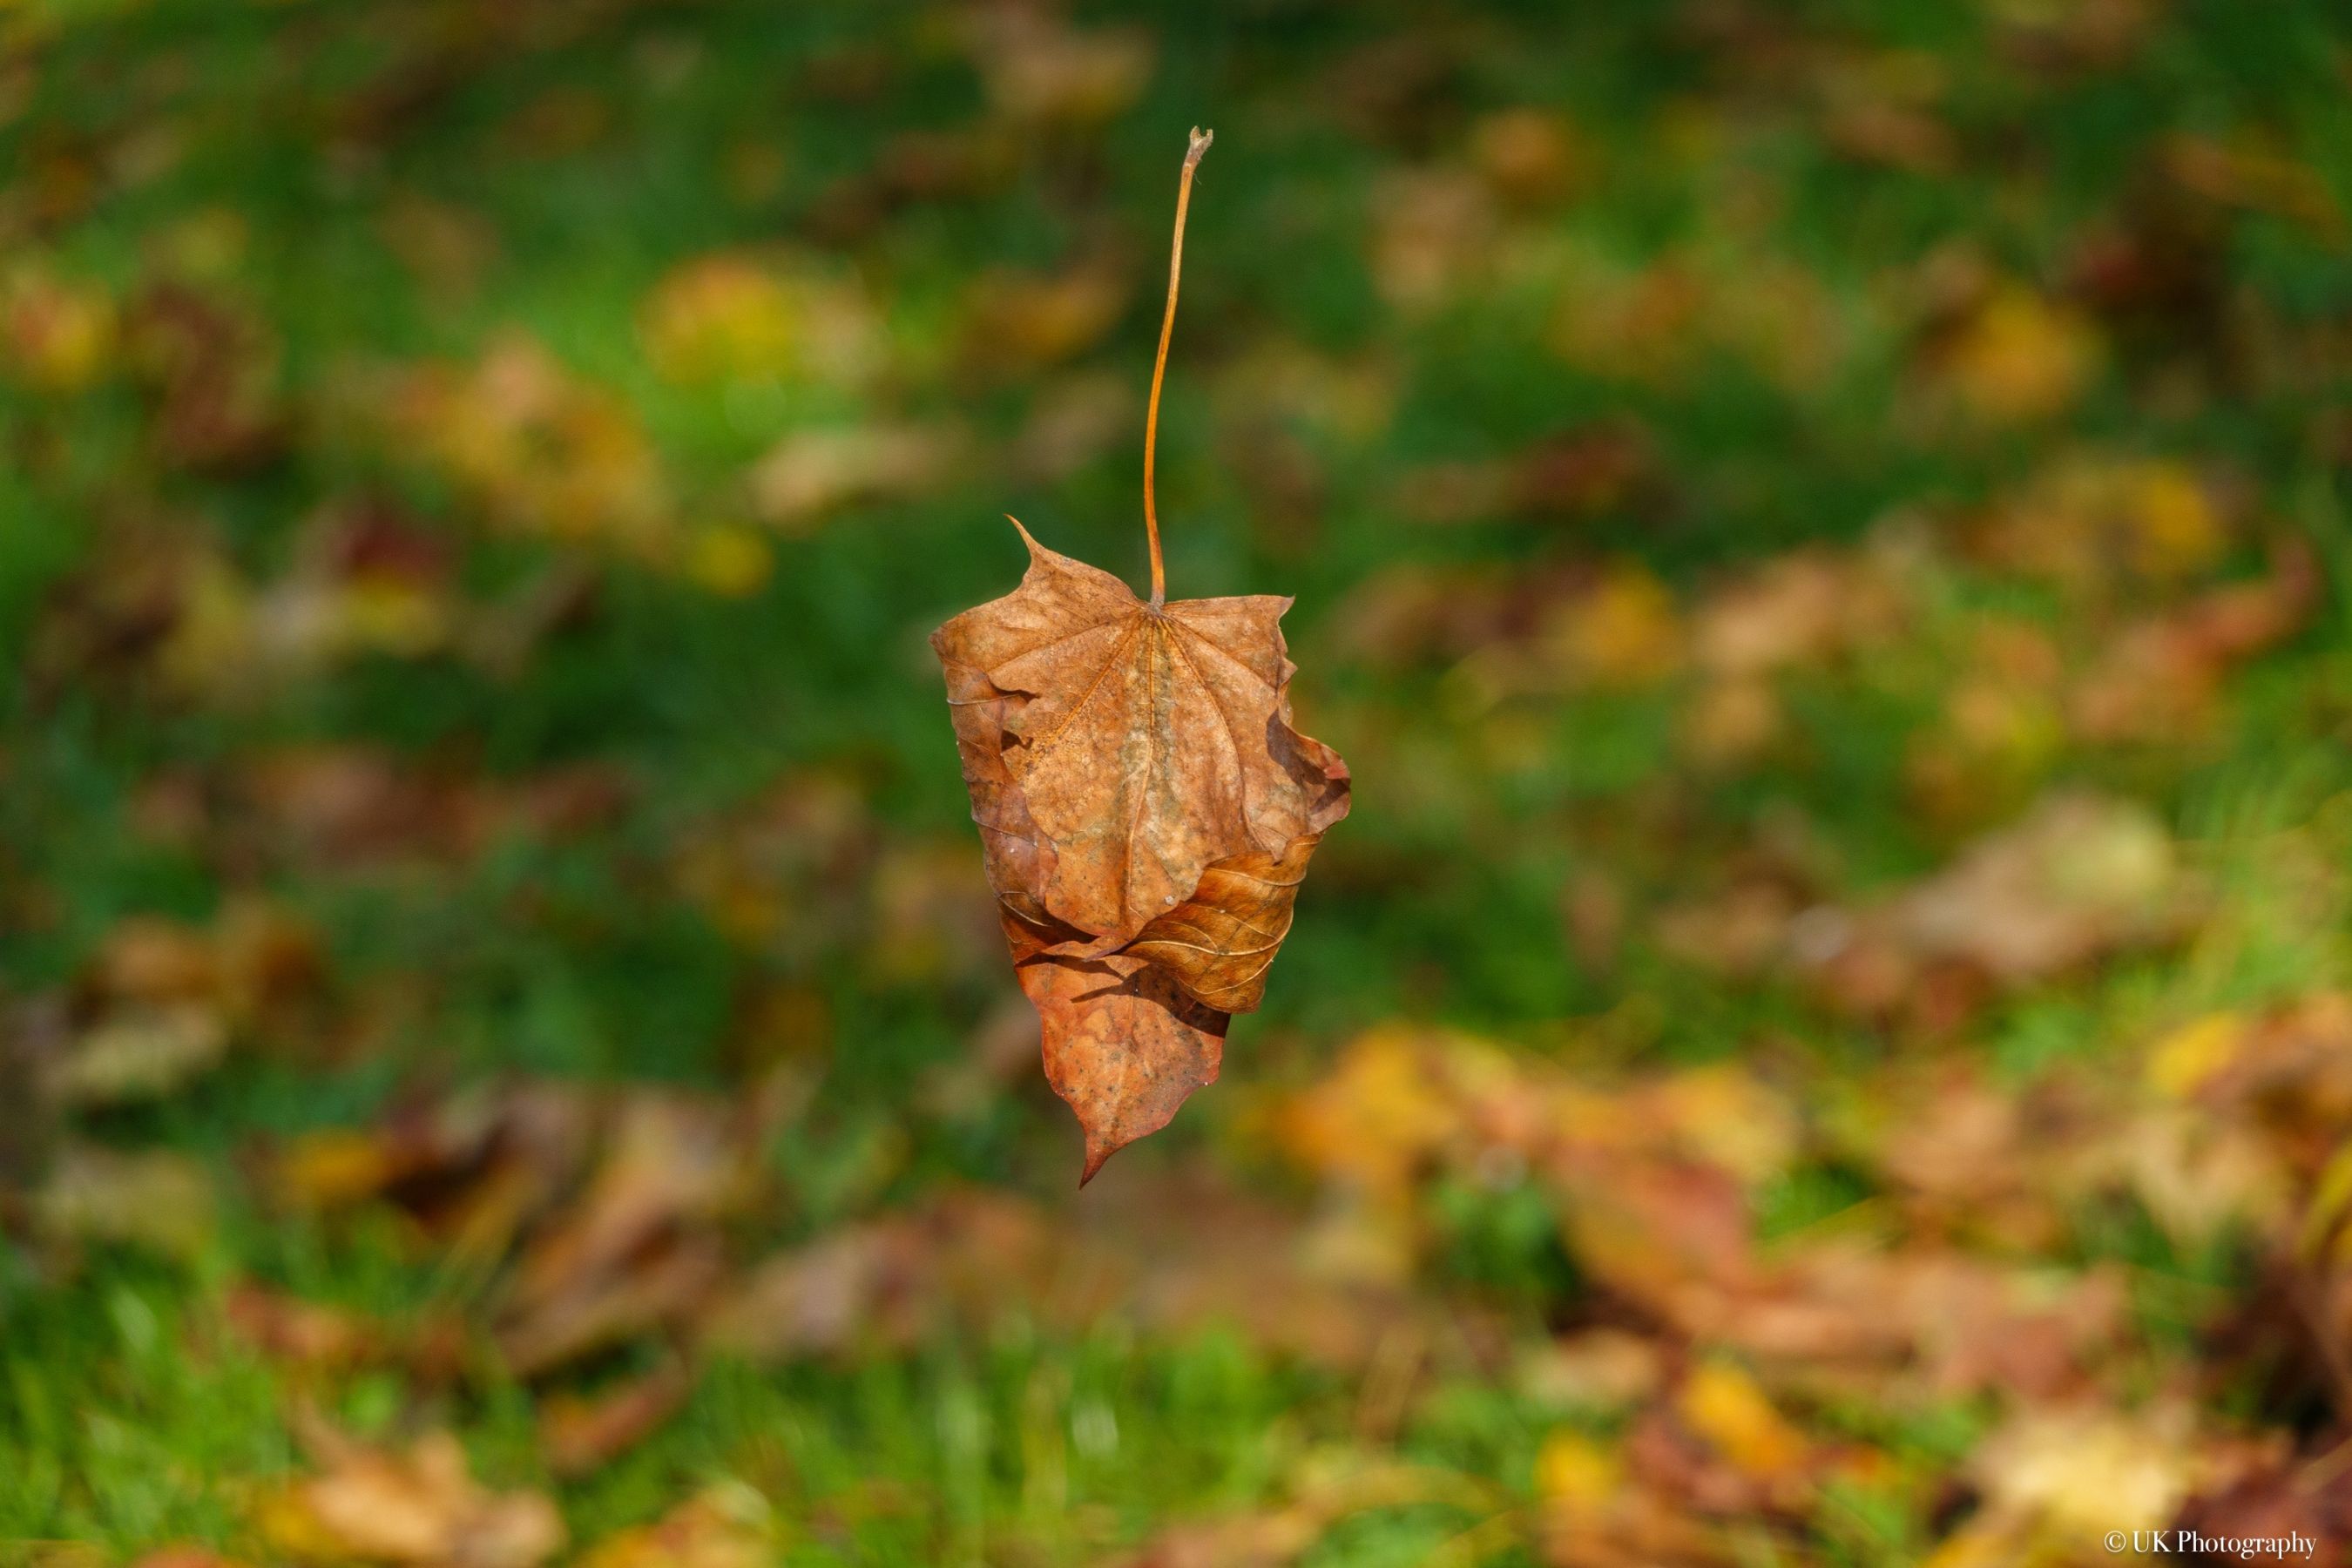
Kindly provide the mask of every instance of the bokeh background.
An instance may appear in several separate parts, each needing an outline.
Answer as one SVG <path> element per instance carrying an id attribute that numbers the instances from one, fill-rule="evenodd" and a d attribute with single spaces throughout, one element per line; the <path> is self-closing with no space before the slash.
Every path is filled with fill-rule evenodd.
<path id="1" fill-rule="evenodd" d="M 2305 1536 L 2338 1562 L 2352 1527 L 2352 22 L 2316 0 L 1121 5 L 401 0 L 16 4 L 0 12 L 0 1545 L 10 1563 L 761 1564 L 2044 1564 L 2106 1562 L 2109 1530 Z M 1140 426 L 1178 164 L 1193 122 L 1218 132 L 1197 188 L 1160 459 L 1172 591 L 1289 593 L 1299 721 L 1352 762 L 1358 805 L 1319 855 L 1263 1012 L 1235 1022 L 1223 1079 L 1088 1188 L 996 933 L 927 632 L 1016 580 L 1015 513 L 1048 544 L 1141 581 Z"/>

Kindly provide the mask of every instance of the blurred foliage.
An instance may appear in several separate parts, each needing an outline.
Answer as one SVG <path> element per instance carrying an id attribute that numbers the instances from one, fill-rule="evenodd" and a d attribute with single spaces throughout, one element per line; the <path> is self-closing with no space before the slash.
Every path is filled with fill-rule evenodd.
<path id="1" fill-rule="evenodd" d="M 2111 1529 L 2352 1542 L 2352 26 L 2315 0 L 1971 0 L 1966 5 L 761 5 L 640 0 L 19 0 L 0 9 L 0 1556 L 45 1562 L 692 1564 L 2005 1564 L 2105 1562 Z M 1226 1079 L 1087 1191 L 1003 962 L 925 635 L 1017 574 L 1016 514 L 1049 545 L 1141 579 L 1140 418 L 1176 165 L 1194 121 L 1219 134 L 1196 195 L 1160 461 L 1172 591 L 1293 593 L 1299 719 L 1354 764 L 1359 806 L 1324 848 L 1264 1010 L 1236 1026 Z"/>

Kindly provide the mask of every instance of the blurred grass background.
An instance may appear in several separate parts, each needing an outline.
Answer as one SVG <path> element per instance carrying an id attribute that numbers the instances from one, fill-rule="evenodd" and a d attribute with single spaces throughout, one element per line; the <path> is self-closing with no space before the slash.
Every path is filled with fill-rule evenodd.
<path id="1" fill-rule="evenodd" d="M 2104 1531 L 2182 1525 L 2344 1545 L 2352 1292 L 2337 1258 L 2349 1074 L 2345 474 L 2352 463 L 2352 28 L 2320 3 L 1452 5 L 47 4 L 0 6 L 0 1553 L 34 1560 L 462 1563 L 1856 1563 L 2105 1561 Z M 1159 461 L 1172 594 L 1290 593 L 1300 721 L 1354 764 L 1359 805 L 1322 852 L 1263 1012 L 1236 1021 L 1226 1078 L 1076 1199 L 1076 1130 L 1044 1087 L 982 880 L 928 631 L 1016 580 L 1015 514 L 1048 544 L 1140 581 L 1139 434 L 1177 165 L 1193 122 L 1217 131 L 1194 204 Z"/>

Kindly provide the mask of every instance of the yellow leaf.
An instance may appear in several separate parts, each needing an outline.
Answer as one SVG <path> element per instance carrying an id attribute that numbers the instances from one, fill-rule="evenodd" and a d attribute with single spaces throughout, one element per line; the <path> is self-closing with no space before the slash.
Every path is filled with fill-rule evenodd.
<path id="1" fill-rule="evenodd" d="M 389 574 L 353 577 L 340 595 L 341 626 L 337 628 L 351 646 L 401 657 L 418 657 L 438 648 L 448 639 L 449 621 L 446 605 L 438 595 L 416 582 Z"/>
<path id="2" fill-rule="evenodd" d="M 1377 1191 L 1393 1193 L 1406 1186 L 1414 1169 L 1451 1133 L 1458 1120 L 1422 1047 L 1423 1041 L 1410 1030 L 1391 1027 L 1377 1029 L 1360 1037 L 1345 1050 L 1336 1073 L 1292 1102 L 1278 1123 L 1277 1134 L 1287 1154 L 1306 1168 Z"/>
<path id="3" fill-rule="evenodd" d="M 116 313 L 111 300 L 98 289 L 79 287 L 50 279 L 29 275 L 17 279 L 0 298 L 0 342 L 9 350 L 5 357 L 21 380 L 48 391 L 68 394 L 89 386 L 101 375 L 114 357 L 118 336 Z"/>
<path id="4" fill-rule="evenodd" d="M 719 596 L 739 598 L 752 595 L 766 584 L 772 570 L 773 555 L 768 542 L 754 531 L 735 525 L 722 525 L 701 531 L 692 542 L 686 560 L 686 574 L 691 581 Z"/>
<path id="5" fill-rule="evenodd" d="M 390 1177 L 394 1163 L 383 1140 L 369 1131 L 330 1130 L 307 1134 L 296 1140 L 280 1158 L 278 1177 L 278 1186 L 291 1202 L 304 1206 L 332 1207 L 373 1195 Z"/>
<path id="6" fill-rule="evenodd" d="M 2136 525 L 2141 568 L 2154 578 L 2175 580 L 2191 576 L 2213 565 L 2227 545 L 2224 524 L 2207 488 L 2190 468 L 2176 461 L 2161 460 L 2137 465 L 2128 473 L 2129 515 Z"/>
<path id="7" fill-rule="evenodd" d="M 1810 1447 L 1805 1436 L 1781 1416 L 1760 1389 L 1744 1372 L 1727 1363 L 1710 1363 L 1695 1369 L 1686 1378 L 1677 1398 L 1677 1413 L 1691 1429 L 1712 1444 L 1735 1468 L 1752 1477 L 1771 1477 L 1786 1474 L 1802 1466 Z"/>
<path id="8" fill-rule="evenodd" d="M 2319 1174 L 2305 1213 L 2299 1246 L 2305 1256 L 2317 1257 L 2336 1235 L 2347 1207 L 2352 1207 L 2352 1141 L 2340 1144 Z"/>
<path id="9" fill-rule="evenodd" d="M 194 1258 L 208 1248 L 215 1229 L 216 1207 L 211 1179 L 204 1168 L 186 1156 L 158 1149 L 130 1154 L 91 1145 L 68 1148 L 46 1184 L 34 1197 L 34 1211 L 43 1229 L 57 1235 L 142 1247 L 181 1258 Z"/>
<path id="10" fill-rule="evenodd" d="M 2020 1558 L 2020 1547 L 2011 1531 L 1997 1524 L 1974 1523 L 1948 1538 L 1925 1562 L 1921 1568 L 2014 1568 Z"/>
<path id="11" fill-rule="evenodd" d="M 2096 1541 L 2107 1531 L 2158 1528 L 2173 1517 L 2190 1485 L 2191 1459 L 2179 1409 L 2160 1407 L 2129 1415 L 2096 1409 L 2049 1410 L 2023 1415 L 1981 1447 L 1975 1462 L 1994 1512 L 2038 1521 L 2055 1540 Z"/>
<path id="12" fill-rule="evenodd" d="M 2240 1015 L 2225 1011 L 2207 1015 L 2182 1026 L 2163 1038 L 2151 1052 L 2146 1067 L 2147 1082 L 2159 1094 L 2178 1099 L 2189 1097 L 2229 1065 L 2245 1039 L 2245 1022 Z"/>
<path id="13" fill-rule="evenodd" d="M 1647 683 L 1671 671 L 1682 660 L 1685 638 L 1672 592 L 1652 573 L 1640 563 L 1624 563 L 1613 568 L 1595 589 L 1570 607 L 1556 636 L 1568 662 L 1579 674 L 1605 685 L 1631 686 Z"/>
<path id="14" fill-rule="evenodd" d="M 1685 1070 L 1660 1082 L 1655 1092 L 1655 1110 L 1673 1131 L 1676 1142 L 1695 1156 L 1729 1171 L 1746 1184 L 1761 1182 L 1784 1173 L 1797 1155 L 1800 1129 L 1789 1104 L 1749 1074 L 1734 1068 L 1720 1066 Z"/>
<path id="15" fill-rule="evenodd" d="M 1622 1488 L 1624 1479 L 1622 1463 L 1616 1452 L 1586 1435 L 1562 1428 L 1550 1434 L 1540 1447 L 1534 1470 L 1537 1493 L 1546 1501 L 1593 1508 L 1605 1503 Z"/>
<path id="16" fill-rule="evenodd" d="M 251 664 L 255 645 L 255 599 L 252 591 L 229 563 L 205 553 L 184 567 L 177 615 L 157 658 L 165 679 L 181 689 L 196 692 L 217 692 L 236 686 Z"/>
<path id="17" fill-rule="evenodd" d="M 1964 407 L 1984 418 L 2000 423 L 2023 423 L 2053 416 L 2072 405 L 2088 385 L 2098 366 L 2102 346 L 2095 328 L 2079 312 L 2019 286 L 1997 289 L 1962 327 L 1945 355 L 1943 372 Z"/>
<path id="18" fill-rule="evenodd" d="M 654 1523 L 624 1531 L 602 1543 L 583 1560 L 583 1568 L 759 1568 L 776 1560 L 775 1527 L 764 1497 L 738 1482 L 720 1482 L 695 1495 Z"/>
<path id="19" fill-rule="evenodd" d="M 648 298 L 640 324 L 640 337 L 649 360 L 664 378 L 679 383 L 709 383 L 780 375 L 793 367 L 800 336 L 794 302 L 781 282 L 766 269 L 744 258 L 720 255 L 688 262 L 666 277 Z"/>

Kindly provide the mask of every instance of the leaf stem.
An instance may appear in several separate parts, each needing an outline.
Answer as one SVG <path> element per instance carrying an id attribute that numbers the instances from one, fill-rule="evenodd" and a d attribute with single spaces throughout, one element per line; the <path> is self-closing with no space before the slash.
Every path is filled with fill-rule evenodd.
<path id="1" fill-rule="evenodd" d="M 1150 606 L 1156 610 L 1165 604 L 1165 579 L 1154 492 L 1156 447 L 1160 395 L 1177 306 L 1186 219 L 1195 170 L 1213 141 L 1213 132 L 1194 128 L 1190 132 L 1190 143 L 1182 167 L 1176 207 L 1170 276 L 1164 316 L 1153 371 L 1148 407 L 1144 470 L 1144 500 L 1151 574 Z"/>

